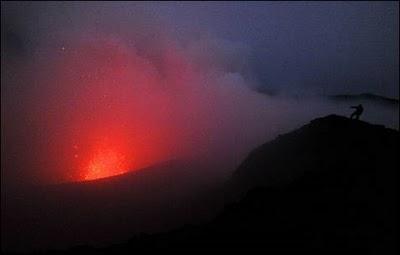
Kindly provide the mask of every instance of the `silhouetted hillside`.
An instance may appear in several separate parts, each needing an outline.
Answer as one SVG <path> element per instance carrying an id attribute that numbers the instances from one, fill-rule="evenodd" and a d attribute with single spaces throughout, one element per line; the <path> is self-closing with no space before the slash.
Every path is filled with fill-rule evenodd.
<path id="1" fill-rule="evenodd" d="M 315 254 L 393 254 L 396 243 L 396 172 L 399 166 L 398 153 L 399 131 L 339 116 L 331 115 L 324 118 L 317 119 L 297 130 L 279 137 L 274 140 L 259 147 L 252 152 L 235 173 L 230 184 L 232 190 L 246 193 L 238 202 L 229 204 L 214 220 L 206 224 L 195 226 L 187 226 L 174 231 L 159 234 L 138 236 L 126 242 L 106 248 L 76 247 L 60 254 L 71 254 L 75 253 L 112 254 L 142 253 L 149 251 L 182 251 L 187 253 L 203 251 L 264 251 L 273 254 L 287 252 L 304 252 Z"/>
<path id="2" fill-rule="evenodd" d="M 283 185 L 290 182 L 299 175 L 308 176 L 309 172 L 317 174 L 339 173 L 344 177 L 363 175 L 373 172 L 389 173 L 397 161 L 395 154 L 398 148 L 398 132 L 379 125 L 374 125 L 361 121 L 353 121 L 345 117 L 331 115 L 324 118 L 317 119 L 297 130 L 279 137 L 272 141 L 261 146 L 253 151 L 245 160 L 234 174 L 232 182 L 237 188 L 241 188 L 245 190 L 249 187 L 256 185 Z"/>

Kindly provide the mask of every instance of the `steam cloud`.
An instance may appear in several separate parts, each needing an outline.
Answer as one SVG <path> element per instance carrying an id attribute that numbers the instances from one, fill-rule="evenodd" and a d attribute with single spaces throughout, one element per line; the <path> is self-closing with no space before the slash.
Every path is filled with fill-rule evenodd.
<path id="1" fill-rule="evenodd" d="M 306 103 L 286 98 L 272 98 L 258 93 L 251 89 L 258 85 L 247 60 L 252 49 L 244 44 L 213 37 L 202 31 L 200 38 L 178 39 L 172 28 L 150 15 L 118 20 L 114 17 L 99 17 L 107 14 L 101 7 L 99 15 L 87 10 L 88 15 L 74 14 L 64 15 L 50 23 L 50 17 L 37 19 L 38 26 L 47 26 L 34 37 L 34 29 L 24 32 L 34 39 L 24 56 L 20 50 L 13 56 L 2 57 L 2 72 L 6 74 L 2 82 L 2 127 L 4 139 L 2 146 L 5 158 L 2 162 L 2 181 L 44 183 L 82 180 L 96 177 L 95 171 L 107 169 L 112 175 L 175 158 L 187 158 L 219 162 L 221 158 L 227 164 L 226 168 L 231 169 L 243 159 L 247 152 L 262 142 L 313 117 L 334 111 L 335 106 L 314 99 Z M 47 11 L 56 13 L 61 9 L 49 4 Z M 68 17 L 70 26 L 59 29 Z M 80 16 L 79 21 L 73 21 L 75 16 Z"/>

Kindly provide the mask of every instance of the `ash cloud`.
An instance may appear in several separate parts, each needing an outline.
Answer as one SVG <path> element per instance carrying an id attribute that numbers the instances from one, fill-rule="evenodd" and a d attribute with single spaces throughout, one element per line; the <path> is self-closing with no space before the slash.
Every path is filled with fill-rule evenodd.
<path id="1" fill-rule="evenodd" d="M 87 3 L 25 3 L 2 3 L 2 43 L 2 138 L 2 154 L 5 158 L 2 162 L 2 182 L 23 182 L 43 183 L 76 180 L 96 149 L 94 144 L 108 143 L 126 157 L 122 164 L 130 170 L 173 158 L 207 159 L 211 162 L 226 162 L 224 169 L 232 170 L 250 150 L 260 143 L 307 121 L 312 118 L 334 112 L 348 114 L 348 109 L 325 101 L 318 97 L 295 99 L 284 96 L 288 94 L 317 94 L 359 91 L 369 89 L 387 94 L 398 91 L 398 63 L 396 38 L 390 37 L 397 34 L 394 10 L 399 7 L 395 3 L 363 5 L 360 13 L 356 13 L 357 4 L 339 6 L 318 4 L 292 5 L 272 3 L 262 5 L 217 3 L 213 6 L 199 4 Z M 382 26 L 389 24 L 381 39 L 371 40 L 378 27 L 370 25 L 380 14 L 384 14 L 380 21 Z M 353 14 L 367 25 L 359 27 L 355 24 L 350 30 L 339 31 Z M 259 94 L 255 90 L 263 86 L 281 93 L 277 98 Z M 340 24 L 330 23 L 323 17 L 323 12 L 345 21 Z M 354 46 L 366 44 L 349 59 L 345 56 Z M 381 56 L 387 68 L 369 67 Z M 358 59 L 368 53 L 360 71 Z M 351 34 L 356 28 L 361 29 L 358 37 L 354 39 Z M 344 14 L 331 13 L 334 8 L 345 10 Z M 227 170 L 216 170 L 215 175 L 228 174 Z M 347 70 L 341 65 L 349 60 L 351 67 Z M 302 20 L 303 11 L 314 14 Z M 377 83 L 365 85 L 366 79 Z M 316 26 L 320 21 L 328 27 Z M 336 34 L 343 36 L 342 40 L 335 38 Z M 382 57 L 382 49 L 388 50 Z M 367 72 L 372 68 L 377 72 Z M 379 85 L 382 80 L 386 85 Z"/>

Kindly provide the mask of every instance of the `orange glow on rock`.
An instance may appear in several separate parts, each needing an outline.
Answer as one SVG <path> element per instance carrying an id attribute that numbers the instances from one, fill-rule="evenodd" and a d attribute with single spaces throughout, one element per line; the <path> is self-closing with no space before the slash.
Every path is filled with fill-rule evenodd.
<path id="1" fill-rule="evenodd" d="M 101 149 L 93 156 L 84 172 L 86 172 L 83 177 L 84 180 L 93 180 L 122 174 L 128 171 L 127 166 L 124 155 L 112 149 Z"/>

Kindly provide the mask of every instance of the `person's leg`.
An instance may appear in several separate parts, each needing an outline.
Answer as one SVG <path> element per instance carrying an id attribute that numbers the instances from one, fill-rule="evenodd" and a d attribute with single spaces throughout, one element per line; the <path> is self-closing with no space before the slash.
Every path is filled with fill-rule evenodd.
<path id="1" fill-rule="evenodd" d="M 355 115 L 355 113 L 352 113 L 350 117 L 350 119 L 354 119 L 353 118 Z"/>

